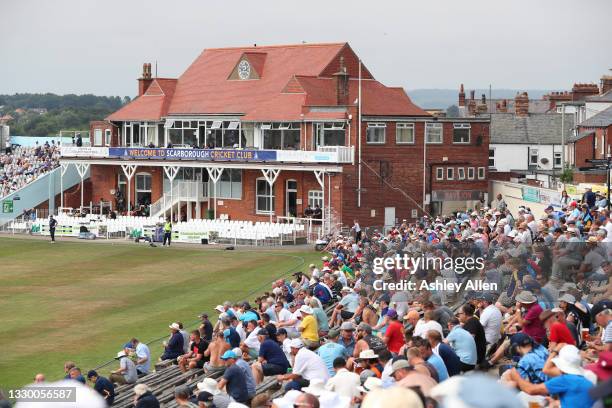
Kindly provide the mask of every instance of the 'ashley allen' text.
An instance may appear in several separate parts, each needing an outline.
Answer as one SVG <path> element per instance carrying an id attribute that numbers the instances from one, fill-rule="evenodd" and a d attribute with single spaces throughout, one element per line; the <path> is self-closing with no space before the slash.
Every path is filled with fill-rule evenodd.
<path id="1" fill-rule="evenodd" d="M 419 282 L 415 282 L 404 280 L 397 282 L 385 282 L 382 280 L 374 280 L 373 284 L 374 290 L 391 291 L 412 291 L 419 290 L 455 292 L 459 292 L 462 288 L 466 291 L 497 291 L 497 284 L 495 283 L 484 282 L 481 280 L 470 280 L 459 283 L 443 281 L 428 282 L 424 281 Z"/>
<path id="2" fill-rule="evenodd" d="M 484 267 L 484 258 L 480 257 L 465 257 L 447 258 L 443 259 L 439 257 L 411 257 L 406 254 L 402 256 L 397 253 L 395 257 L 383 258 L 374 258 L 372 271 L 377 274 L 382 274 L 385 270 L 397 269 L 404 270 L 408 270 L 410 274 L 414 274 L 420 269 L 451 270 L 462 275 L 466 270 L 481 269 Z"/>

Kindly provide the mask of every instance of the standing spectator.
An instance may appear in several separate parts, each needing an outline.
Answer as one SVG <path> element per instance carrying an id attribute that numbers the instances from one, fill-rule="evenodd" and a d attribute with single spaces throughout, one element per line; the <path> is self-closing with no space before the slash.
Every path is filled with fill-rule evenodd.
<path id="1" fill-rule="evenodd" d="M 200 314 L 201 323 L 199 329 L 201 337 L 208 342 L 212 341 L 213 331 L 213 326 L 211 322 L 209 321 L 209 317 L 207 313 L 204 313 Z"/>
<path id="2" fill-rule="evenodd" d="M 184 353 L 183 342 L 183 337 L 180 332 L 179 324 L 175 322 L 168 327 L 171 329 L 171 334 L 170 338 L 168 342 L 164 342 L 165 350 L 161 357 L 162 360 L 166 360 L 169 359 L 173 360 L 177 358 Z"/>
<path id="3" fill-rule="evenodd" d="M 163 245 L 161 246 L 166 246 L 170 247 L 171 243 L 172 233 L 172 223 L 170 218 L 169 216 L 164 224 L 163 230 L 164 232 L 163 241 Z"/>
<path id="4" fill-rule="evenodd" d="M 227 392 L 236 402 L 243 403 L 247 403 L 249 399 L 246 381 L 246 377 L 242 370 L 235 364 L 238 357 L 232 350 L 227 350 L 220 359 L 225 361 L 226 368 L 222 378 L 218 381 L 218 389 L 226 388 Z"/>
<path id="5" fill-rule="evenodd" d="M 398 320 L 397 312 L 393 309 L 388 309 L 387 315 L 390 320 L 388 327 L 386 331 L 383 339 L 389 350 L 391 352 L 397 355 L 402 347 L 405 343 L 405 340 L 403 326 Z"/>
<path id="6" fill-rule="evenodd" d="M 94 390 L 103 397 L 108 407 L 113 404 L 115 396 L 114 386 L 110 380 L 104 377 L 100 376 L 95 370 L 90 370 L 87 374 L 87 378 L 93 385 Z"/>
<path id="7" fill-rule="evenodd" d="M 136 367 L 138 375 L 145 375 L 149 373 L 150 369 L 151 360 L 149 347 L 145 344 L 140 342 L 137 338 L 133 338 L 131 341 L 132 348 L 134 348 L 136 357 Z"/>
<path id="8" fill-rule="evenodd" d="M 52 243 L 55 243 L 55 234 L 57 223 L 58 222 L 54 219 L 53 215 L 50 215 L 49 218 L 49 229 Z"/>
<path id="9" fill-rule="evenodd" d="M 117 355 L 116 359 L 119 360 L 119 369 L 112 371 L 109 380 L 120 385 L 126 384 L 131 384 L 136 382 L 137 378 L 137 374 L 136 367 L 134 363 L 124 351 L 120 351 Z"/>
<path id="10" fill-rule="evenodd" d="M 357 219 L 356 220 L 355 218 L 353 227 L 351 229 L 354 231 L 355 235 L 355 242 L 358 243 L 361 241 L 362 237 L 362 231 Z"/>

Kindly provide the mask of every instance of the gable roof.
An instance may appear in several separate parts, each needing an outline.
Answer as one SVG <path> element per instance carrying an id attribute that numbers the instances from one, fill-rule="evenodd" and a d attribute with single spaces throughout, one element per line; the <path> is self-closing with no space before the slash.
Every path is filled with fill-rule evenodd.
<path id="1" fill-rule="evenodd" d="M 585 99 L 588 102 L 612 102 L 612 89 L 603 94 L 587 96 Z"/>
<path id="2" fill-rule="evenodd" d="M 531 114 L 527 116 L 519 116 L 509 113 L 499 113 L 491 115 L 490 136 L 490 144 L 560 144 L 562 140 L 561 134 L 562 122 L 562 115 L 557 113 L 539 114 Z M 565 138 L 567 141 L 571 137 L 574 124 L 573 119 L 573 115 L 566 115 L 564 124 Z"/>
<path id="3" fill-rule="evenodd" d="M 612 106 L 600 112 L 586 120 L 578 124 L 581 128 L 587 127 L 607 127 L 612 125 Z"/>
<path id="4" fill-rule="evenodd" d="M 132 101 L 107 117 L 105 120 L 110 121 L 124 121 L 131 120 L 158 121 L 167 114 L 169 105 L 173 97 L 177 79 L 155 78 L 149 86 L 143 95 L 136 98 Z"/>

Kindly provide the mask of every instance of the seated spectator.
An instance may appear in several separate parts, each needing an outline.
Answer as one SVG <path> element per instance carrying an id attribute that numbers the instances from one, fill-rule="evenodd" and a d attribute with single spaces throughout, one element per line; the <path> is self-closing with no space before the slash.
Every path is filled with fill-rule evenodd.
<path id="1" fill-rule="evenodd" d="M 262 382 L 264 376 L 269 376 L 285 374 L 290 366 L 289 362 L 286 357 L 280 345 L 269 337 L 269 333 L 265 328 L 261 328 L 258 333 L 260 344 L 258 360 L 252 364 L 252 372 L 257 385 Z"/>
<path id="2" fill-rule="evenodd" d="M 133 338 L 131 342 L 132 347 L 136 356 L 136 367 L 138 375 L 145 375 L 149 373 L 151 361 L 149 348 L 146 344 L 142 343 L 137 339 Z"/>
<path id="3" fill-rule="evenodd" d="M 425 396 L 428 396 L 432 388 L 438 383 L 430 376 L 422 374 L 414 370 L 407 360 L 401 359 L 394 362 L 392 366 L 392 375 L 395 380 L 397 385 L 403 387 L 408 388 L 419 387 Z"/>
<path id="4" fill-rule="evenodd" d="M 75 363 L 71 361 L 67 361 L 64 365 L 65 379 L 76 379 L 78 381 L 84 384 L 86 384 L 86 382 L 85 378 L 81 375 L 80 370 L 78 370 L 78 376 L 75 378 L 72 377 L 71 373 L 72 369 L 76 367 Z"/>
<path id="5" fill-rule="evenodd" d="M 237 402 L 242 403 L 246 403 L 249 399 L 246 376 L 242 369 L 238 366 L 236 364 L 238 357 L 232 350 L 227 350 L 221 358 L 225 362 L 226 368 L 222 377 L 218 383 L 218 389 L 222 390 L 225 388 L 230 397 Z"/>
<path id="6" fill-rule="evenodd" d="M 317 321 L 313 315 L 313 311 L 311 307 L 306 305 L 302 305 L 300 309 L 302 316 L 301 322 L 298 328 L 301 334 L 301 338 L 304 343 L 308 348 L 313 349 L 319 346 L 319 331 Z"/>
<path id="7" fill-rule="evenodd" d="M 87 374 L 87 378 L 93 385 L 95 391 L 102 396 L 107 404 L 107 406 L 111 406 L 113 404 L 115 396 L 114 386 L 110 380 L 104 377 L 100 376 L 95 370 L 90 370 Z"/>
<path id="8" fill-rule="evenodd" d="M 389 317 L 390 321 L 386 331 L 383 339 L 389 350 L 393 353 L 397 354 L 405 343 L 403 325 L 398 321 L 398 317 L 397 312 L 393 309 L 388 309 L 387 316 Z"/>
<path id="9" fill-rule="evenodd" d="M 178 407 L 191 408 L 197 408 L 197 405 L 196 405 L 190 401 L 191 393 L 189 387 L 185 385 L 180 385 L 175 387 L 174 394 L 175 400 Z"/>
<path id="10" fill-rule="evenodd" d="M 524 333 L 516 333 L 511 339 L 513 350 L 513 354 L 518 354 L 520 359 L 516 367 L 517 371 L 522 378 L 527 380 L 534 384 L 542 383 L 550 379 L 543 371 L 544 366 L 549 354 L 547 350 L 542 346 L 534 342 L 535 341 Z"/>
<path id="11" fill-rule="evenodd" d="M 427 310 L 424 314 L 422 319 L 417 322 L 413 332 L 413 336 L 418 337 L 425 337 L 430 330 L 437 330 L 444 338 L 443 329 L 440 323 L 435 320 L 435 314 L 433 310 Z"/>
<path id="12" fill-rule="evenodd" d="M 225 341 L 223 332 L 219 331 L 204 353 L 204 357 L 210 359 L 204 365 L 205 372 L 209 375 L 216 372 L 225 371 L 225 364 L 221 358 L 224 353 L 230 349 L 230 344 Z"/>
<path id="13" fill-rule="evenodd" d="M 301 339 L 293 339 L 291 342 L 291 352 L 294 357 L 293 369 L 291 373 L 276 376 L 279 382 L 289 381 L 285 386 L 285 390 L 299 390 L 303 387 L 307 387 L 312 379 L 317 378 L 325 381 L 329 378 L 329 374 L 323 360 L 315 353 L 305 347 Z"/>
<path id="14" fill-rule="evenodd" d="M 463 328 L 471 334 L 475 340 L 477 352 L 477 364 L 481 364 L 485 356 L 487 344 L 484 329 L 479 320 L 474 316 L 475 308 L 469 303 L 462 306 L 457 314 Z"/>
<path id="15" fill-rule="evenodd" d="M 199 329 L 191 332 L 190 339 L 190 348 L 189 352 L 183 355 L 178 358 L 178 364 L 181 371 L 185 372 L 189 369 L 202 368 L 207 360 L 204 354 L 209 345 L 208 342 L 201 338 Z"/>
<path id="16" fill-rule="evenodd" d="M 246 383 L 248 398 L 251 399 L 255 396 L 257 383 L 255 379 L 250 365 L 242 357 L 242 353 L 240 348 L 236 348 L 232 350 L 236 357 L 235 365 L 239 367 L 242 371 L 244 375 Z"/>
<path id="17" fill-rule="evenodd" d="M 477 362 L 477 352 L 475 340 L 470 333 L 461 327 L 457 318 L 452 318 L 449 322 L 449 334 L 444 341 L 451 346 L 459 358 L 461 363 L 461 371 L 464 372 L 473 370 Z"/>
<path id="18" fill-rule="evenodd" d="M 559 315 L 550 310 L 546 310 L 541 313 L 539 317 L 547 330 L 548 348 L 552 350 L 556 348 L 557 344 L 565 344 L 576 345 L 575 340 L 565 322 L 559 322 Z"/>
<path id="19" fill-rule="evenodd" d="M 161 357 L 162 360 L 173 360 L 177 359 L 180 355 L 184 354 L 184 349 L 183 344 L 184 340 L 183 336 L 180 331 L 181 329 L 178 323 L 172 323 L 169 327 L 171 331 L 170 338 L 168 342 L 164 342 L 164 352 Z"/>
<path id="20" fill-rule="evenodd" d="M 86 384 L 86 381 L 79 367 L 72 367 L 69 371 L 69 379 L 77 381 L 83 384 Z"/>
<path id="21" fill-rule="evenodd" d="M 138 377 L 135 364 L 124 351 L 119 351 L 116 358 L 118 360 L 120 365 L 118 369 L 111 372 L 109 379 L 111 382 L 119 384 L 119 385 L 135 383 Z"/>
<path id="22" fill-rule="evenodd" d="M 438 378 L 438 382 L 441 382 L 449 378 L 449 373 L 443 359 L 432 351 L 429 341 L 422 338 L 413 338 L 413 345 L 419 349 L 422 358 L 433 367 L 435 368 Z"/>
<path id="23" fill-rule="evenodd" d="M 326 382 L 325 387 L 326 390 L 338 393 L 342 396 L 348 397 L 352 400 L 359 393 L 358 388 L 361 385 L 360 376 L 353 372 L 347 370 L 346 365 L 346 359 L 339 357 L 333 360 L 333 368 L 334 372 L 330 379 Z"/>

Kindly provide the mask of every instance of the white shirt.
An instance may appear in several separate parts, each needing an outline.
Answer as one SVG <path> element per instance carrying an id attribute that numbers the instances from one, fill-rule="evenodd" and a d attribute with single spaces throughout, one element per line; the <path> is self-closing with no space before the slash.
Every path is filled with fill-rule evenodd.
<path id="1" fill-rule="evenodd" d="M 238 325 L 234 327 L 237 333 L 239 334 L 241 343 L 242 342 L 244 342 L 246 338 L 246 332 L 242 324 L 238 324 Z"/>
<path id="2" fill-rule="evenodd" d="M 417 322 L 413 335 L 421 337 L 426 340 L 428 331 L 433 330 L 439 332 L 442 337 L 444 337 L 443 332 L 442 326 L 437 321 L 433 320 L 426 322 L 422 319 Z"/>
<path id="3" fill-rule="evenodd" d="M 501 335 L 500 331 L 502 323 L 503 318 L 501 313 L 499 309 L 494 305 L 488 305 L 481 313 L 480 322 L 483 327 L 485 332 L 485 336 L 488 344 L 494 344 L 500 339 Z"/>
<path id="4" fill-rule="evenodd" d="M 150 355 L 150 351 L 147 345 L 139 342 L 135 350 L 136 355 L 138 360 L 145 358 L 148 360 L 142 364 L 137 365 L 136 368 L 143 373 L 149 373 L 150 369 L 151 360 Z"/>
<path id="5" fill-rule="evenodd" d="M 312 351 L 304 347 L 302 347 L 298 352 L 295 357 L 292 373 L 300 375 L 303 378 L 309 381 L 315 379 L 322 379 L 325 383 L 329 378 L 329 373 L 325 364 L 321 357 Z"/>
<path id="6" fill-rule="evenodd" d="M 330 379 L 329 379 L 325 385 L 326 390 L 334 392 L 351 399 L 359 394 L 357 387 L 361 385 L 360 378 L 358 374 L 351 372 L 344 368 L 342 368 Z"/>
<path id="7" fill-rule="evenodd" d="M 137 378 L 137 374 L 136 367 L 131 359 L 127 357 L 120 358 L 120 368 L 124 370 L 123 375 L 127 383 L 132 383 L 136 382 Z"/>
<path id="8" fill-rule="evenodd" d="M 251 349 L 255 349 L 258 353 L 259 352 L 260 344 L 257 334 L 259 330 L 259 328 L 257 328 L 252 331 L 244 341 L 244 344 Z"/>
<path id="9" fill-rule="evenodd" d="M 284 308 L 282 308 L 277 314 L 277 322 L 284 322 L 292 319 L 292 313 L 288 310 Z"/>

